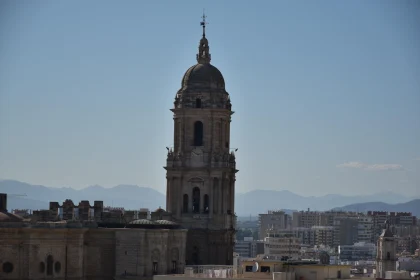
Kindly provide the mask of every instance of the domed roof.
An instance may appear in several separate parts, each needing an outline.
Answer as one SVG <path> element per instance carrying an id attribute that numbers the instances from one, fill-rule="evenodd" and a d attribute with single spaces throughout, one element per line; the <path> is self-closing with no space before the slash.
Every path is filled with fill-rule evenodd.
<path id="1" fill-rule="evenodd" d="M 158 224 L 163 225 L 171 225 L 175 226 L 179 225 L 175 222 L 167 220 L 158 220 L 154 221 Z"/>
<path id="2" fill-rule="evenodd" d="M 159 208 L 155 210 L 155 212 L 162 213 L 163 212 L 167 212 L 165 210 L 160 207 Z"/>
<path id="3" fill-rule="evenodd" d="M 223 77 L 220 71 L 214 66 L 209 63 L 198 63 L 198 64 L 191 66 L 186 72 L 183 77 L 182 82 L 182 89 L 195 88 L 220 89 L 225 90 L 225 82 Z"/>
<path id="4" fill-rule="evenodd" d="M 142 225 L 155 225 L 155 223 L 153 221 L 145 219 L 136 219 L 138 220 L 134 220 L 129 223 L 129 224 Z"/>
<path id="5" fill-rule="evenodd" d="M 23 218 L 18 215 L 12 213 L 6 212 L 0 212 L 0 223 L 3 222 L 22 222 L 23 220 Z"/>

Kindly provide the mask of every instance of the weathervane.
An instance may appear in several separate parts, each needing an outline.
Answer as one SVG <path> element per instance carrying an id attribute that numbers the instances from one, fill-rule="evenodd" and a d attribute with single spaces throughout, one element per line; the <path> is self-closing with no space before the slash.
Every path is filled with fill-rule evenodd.
<path id="1" fill-rule="evenodd" d="M 208 22 L 206 22 L 206 18 L 207 16 L 205 15 L 205 11 L 203 8 L 202 22 L 201 20 L 200 24 L 203 28 L 203 37 L 205 37 L 205 29 L 207 23 L 208 25 Z"/>

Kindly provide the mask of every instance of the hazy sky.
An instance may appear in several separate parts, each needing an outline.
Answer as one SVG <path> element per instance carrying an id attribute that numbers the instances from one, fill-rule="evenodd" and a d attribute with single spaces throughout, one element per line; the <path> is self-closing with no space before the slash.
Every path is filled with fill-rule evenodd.
<path id="1" fill-rule="evenodd" d="M 420 1 L 351 0 L 347 1 L 98 1 L 0 1 L 0 179 L 15 179 L 34 184 L 80 188 L 95 184 L 109 187 L 120 184 L 133 184 L 152 187 L 164 193 L 166 186 L 165 174 L 166 146 L 172 146 L 173 123 L 171 109 L 184 72 L 194 63 L 201 32 L 200 17 L 205 7 L 209 23 L 207 31 L 213 63 L 224 75 L 234 110 L 231 141 L 232 148 L 237 148 L 237 193 L 257 189 L 289 190 L 304 195 L 371 193 L 393 191 L 408 195 L 420 196 Z"/>

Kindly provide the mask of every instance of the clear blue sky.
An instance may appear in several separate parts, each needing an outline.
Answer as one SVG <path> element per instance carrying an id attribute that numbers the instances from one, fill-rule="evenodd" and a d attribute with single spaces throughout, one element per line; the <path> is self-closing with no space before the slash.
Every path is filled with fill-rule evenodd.
<path id="1" fill-rule="evenodd" d="M 0 178 L 24 181 L 34 184 L 80 188 L 95 184 L 109 187 L 120 184 L 135 184 L 165 191 L 165 174 L 166 146 L 172 145 L 173 133 L 171 108 L 182 77 L 187 68 L 194 64 L 201 31 L 199 24 L 202 9 L 206 8 L 209 24 L 207 31 L 213 63 L 224 75 L 235 113 L 232 124 L 232 147 L 239 148 L 237 155 L 237 193 L 257 189 L 287 190 L 306 195 L 371 193 L 391 191 L 420 196 L 420 1 L 353 0 L 349 1 L 93 1 L 0 1 Z"/>

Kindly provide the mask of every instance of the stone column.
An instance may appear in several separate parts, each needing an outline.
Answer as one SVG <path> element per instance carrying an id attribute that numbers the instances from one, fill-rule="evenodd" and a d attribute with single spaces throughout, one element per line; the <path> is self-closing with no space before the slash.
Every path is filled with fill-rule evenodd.
<path id="1" fill-rule="evenodd" d="M 176 209 L 177 217 L 178 218 L 180 218 L 182 213 L 183 194 L 181 182 L 182 181 L 180 177 L 173 177 L 173 185 L 174 185 L 176 189 L 175 193 L 177 193 Z"/>
<path id="2" fill-rule="evenodd" d="M 225 198 L 224 202 L 225 204 L 225 208 L 224 210 L 226 214 L 227 212 L 227 210 L 231 210 L 230 203 L 231 199 L 230 188 L 230 182 L 229 178 L 226 178 L 225 181 L 225 187 L 224 185 L 225 191 Z"/>
<path id="3" fill-rule="evenodd" d="M 232 215 L 236 214 L 235 213 L 235 182 L 236 180 L 233 175 L 231 178 L 230 184 L 231 196 L 231 205 Z"/>
<path id="4" fill-rule="evenodd" d="M 166 194 L 166 211 L 172 212 L 173 211 L 172 206 L 171 199 L 172 201 L 171 190 L 171 181 L 170 177 L 166 176 L 167 181 Z"/>
<path id="5" fill-rule="evenodd" d="M 223 212 L 222 208 L 223 206 L 222 200 L 223 198 L 223 191 L 222 187 L 223 183 L 223 177 L 221 178 L 219 178 L 218 183 L 218 187 L 217 185 L 218 191 L 218 195 L 217 199 L 218 205 L 217 213 L 220 214 L 224 213 Z"/>
<path id="6" fill-rule="evenodd" d="M 224 175 L 223 175 L 222 179 L 221 190 L 221 195 L 222 193 L 221 200 L 222 203 L 221 212 L 222 210 L 221 214 L 226 214 L 227 206 L 226 204 L 227 200 L 227 193 L 228 189 L 226 187 L 227 181 Z"/>
<path id="7" fill-rule="evenodd" d="M 217 177 L 213 177 L 213 187 L 212 185 L 213 191 L 213 202 L 212 200 L 213 208 L 213 214 L 217 214 L 218 212 L 218 179 Z"/>
<path id="8" fill-rule="evenodd" d="M 212 176 L 211 179 L 210 178 L 208 187 L 209 191 L 209 196 L 208 194 L 209 199 L 209 203 L 208 208 L 209 206 L 208 212 L 209 218 L 212 218 L 213 214 L 213 195 L 214 179 Z"/>

